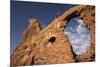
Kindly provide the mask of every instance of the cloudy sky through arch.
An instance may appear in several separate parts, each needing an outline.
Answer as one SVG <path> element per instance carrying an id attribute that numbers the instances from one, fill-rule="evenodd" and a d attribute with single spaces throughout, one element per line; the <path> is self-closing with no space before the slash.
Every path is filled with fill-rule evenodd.
<path id="1" fill-rule="evenodd" d="M 78 17 L 74 17 L 76 18 L 73 18 L 69 21 L 68 26 L 64 29 L 66 30 L 64 30 L 66 34 L 67 34 L 72 46 L 75 53 L 79 55 L 80 55 L 85 52 L 86 52 L 86 50 L 90 45 L 90 34 L 88 29 L 85 25 L 83 21 L 84 20 L 82 20 Z"/>

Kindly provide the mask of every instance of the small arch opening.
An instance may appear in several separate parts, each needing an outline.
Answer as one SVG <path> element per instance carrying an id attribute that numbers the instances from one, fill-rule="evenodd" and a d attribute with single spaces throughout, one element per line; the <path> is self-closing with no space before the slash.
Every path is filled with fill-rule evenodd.
<path id="1" fill-rule="evenodd" d="M 49 42 L 53 43 L 54 41 L 55 43 L 56 38 L 55 37 L 51 37 L 49 40 Z"/>

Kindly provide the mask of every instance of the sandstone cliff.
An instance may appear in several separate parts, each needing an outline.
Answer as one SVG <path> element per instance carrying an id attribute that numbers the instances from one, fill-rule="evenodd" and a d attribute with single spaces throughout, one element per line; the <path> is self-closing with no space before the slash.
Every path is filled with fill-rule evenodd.
<path id="1" fill-rule="evenodd" d="M 32 65 L 45 64 L 49 64 L 66 63 L 80 62 L 89 61 L 94 61 L 95 59 L 95 7 L 93 6 L 89 6 L 79 5 L 77 6 L 76 6 L 63 13 L 63 14 L 59 16 L 50 23 L 45 29 L 41 30 L 40 25 L 37 19 L 33 18 L 32 17 L 29 21 L 29 25 L 27 29 L 23 34 L 23 39 L 15 50 L 11 56 L 11 65 Z M 67 35 L 64 33 L 64 29 L 67 25 L 67 24 L 70 20 L 72 18 L 77 16 L 81 16 L 79 17 L 84 21 L 86 25 L 89 30 L 91 37 L 90 47 L 88 48 L 86 53 L 82 55 L 78 56 L 76 56 L 73 52 L 73 50 Z"/>

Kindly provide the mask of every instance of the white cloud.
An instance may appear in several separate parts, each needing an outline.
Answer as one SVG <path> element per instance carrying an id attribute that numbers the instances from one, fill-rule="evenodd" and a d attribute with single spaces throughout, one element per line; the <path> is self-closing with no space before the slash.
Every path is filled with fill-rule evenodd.
<path id="1" fill-rule="evenodd" d="M 81 38 L 85 38 L 86 36 L 86 34 L 82 34 L 81 37 Z"/>
<path id="2" fill-rule="evenodd" d="M 80 33 L 81 32 L 83 31 L 82 25 L 78 25 L 76 29 L 76 31 Z"/>
<path id="3" fill-rule="evenodd" d="M 72 27 L 68 27 L 70 28 L 68 29 L 72 31 L 74 29 Z"/>
<path id="4" fill-rule="evenodd" d="M 83 20 L 79 19 L 80 18 L 75 18 L 75 19 L 79 24 L 80 25 L 84 25 L 84 24 Z"/>

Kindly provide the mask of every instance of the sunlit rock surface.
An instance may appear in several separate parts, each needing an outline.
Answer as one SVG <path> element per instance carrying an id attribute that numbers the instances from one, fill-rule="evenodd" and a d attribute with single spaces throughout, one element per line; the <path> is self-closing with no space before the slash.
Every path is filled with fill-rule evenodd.
<path id="1" fill-rule="evenodd" d="M 72 8 L 71 8 L 67 11 L 61 15 L 59 16 L 50 23 L 47 27 L 42 30 L 41 29 L 41 28 L 37 19 L 33 18 L 29 20 L 29 25 L 27 29 L 23 34 L 23 38 L 22 40 L 11 56 L 11 66 L 19 65 L 17 66 L 24 65 L 32 65 L 45 64 L 49 64 L 66 63 L 80 62 L 85 61 L 94 61 L 95 59 L 95 8 L 94 6 L 90 6 L 78 5 L 80 6 L 76 6 Z M 68 38 L 68 37 L 69 36 L 64 33 L 64 29 L 67 25 L 69 22 L 71 18 L 76 17 L 74 16 L 78 16 L 83 20 L 89 31 L 91 40 L 90 41 L 90 47 L 87 48 L 86 52 L 80 55 L 78 55 L 76 56 L 74 52 L 71 44 Z"/>

